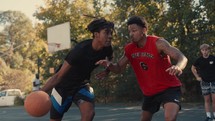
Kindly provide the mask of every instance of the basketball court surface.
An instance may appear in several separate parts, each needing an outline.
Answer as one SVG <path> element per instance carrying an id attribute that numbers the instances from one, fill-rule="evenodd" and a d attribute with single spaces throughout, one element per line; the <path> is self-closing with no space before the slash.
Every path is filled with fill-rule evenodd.
<path id="1" fill-rule="evenodd" d="M 96 104 L 96 114 L 93 121 L 140 121 L 141 105 L 137 105 L 131 106 L 119 104 Z M 24 107 L 22 106 L 17 106 L 15 107 L 0 107 L 0 121 L 48 121 L 49 119 L 49 114 L 46 115 L 42 117 L 37 118 L 29 116 L 25 111 Z M 205 114 L 203 104 L 182 104 L 182 109 L 179 114 L 177 121 L 203 121 L 205 118 Z M 74 104 L 65 115 L 62 121 L 80 121 L 80 114 L 78 109 Z M 161 107 L 160 111 L 155 114 L 152 121 L 164 121 L 163 113 L 163 109 Z"/>

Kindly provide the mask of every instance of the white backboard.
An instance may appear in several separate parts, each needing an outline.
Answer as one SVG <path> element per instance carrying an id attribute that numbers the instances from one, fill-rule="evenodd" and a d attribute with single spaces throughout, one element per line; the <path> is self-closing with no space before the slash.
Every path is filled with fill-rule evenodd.
<path id="1" fill-rule="evenodd" d="M 70 23 L 68 22 L 65 23 L 57 25 L 47 28 L 47 32 L 48 48 L 48 52 L 52 53 L 57 51 L 71 48 L 70 35 Z"/>

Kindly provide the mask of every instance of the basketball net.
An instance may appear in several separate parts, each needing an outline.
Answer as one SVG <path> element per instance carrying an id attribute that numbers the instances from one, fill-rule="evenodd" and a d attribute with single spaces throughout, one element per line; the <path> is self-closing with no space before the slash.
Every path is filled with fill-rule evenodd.
<path id="1" fill-rule="evenodd" d="M 48 49 L 49 53 L 53 53 L 59 50 L 60 50 L 61 44 L 59 43 L 48 43 Z"/>

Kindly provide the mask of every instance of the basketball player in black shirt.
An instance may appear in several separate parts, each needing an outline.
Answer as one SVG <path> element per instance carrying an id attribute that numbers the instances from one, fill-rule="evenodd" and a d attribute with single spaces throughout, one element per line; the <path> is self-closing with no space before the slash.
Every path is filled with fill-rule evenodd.
<path id="1" fill-rule="evenodd" d="M 95 113 L 94 106 L 94 94 L 93 89 L 90 85 L 90 78 L 91 72 L 99 65 L 95 65 L 96 61 L 103 59 L 107 59 L 111 60 L 113 52 L 111 44 L 112 36 L 114 25 L 113 23 L 102 18 L 94 20 L 89 24 L 87 28 L 93 35 L 93 39 L 83 41 L 78 44 L 70 51 L 66 57 L 62 66 L 48 81 L 42 88 L 43 91 L 48 92 L 52 90 L 51 98 L 52 102 L 52 107 L 50 113 L 50 121 L 61 121 L 65 112 L 67 112 L 73 101 L 77 106 L 78 106 L 81 114 L 81 121 L 92 121 L 94 117 Z M 106 73 L 100 73 L 97 78 L 101 78 L 107 74 L 108 74 L 108 71 L 103 71 Z"/>

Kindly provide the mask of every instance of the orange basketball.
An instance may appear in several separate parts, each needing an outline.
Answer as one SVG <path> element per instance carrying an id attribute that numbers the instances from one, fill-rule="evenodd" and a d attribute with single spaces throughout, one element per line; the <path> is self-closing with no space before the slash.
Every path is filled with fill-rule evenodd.
<path id="1" fill-rule="evenodd" d="M 36 92 L 31 92 L 26 98 L 24 102 L 24 107 L 27 113 L 34 117 L 40 117 L 46 115 L 49 111 L 51 107 L 51 101 L 49 95 L 43 91 L 34 91 Z"/>

